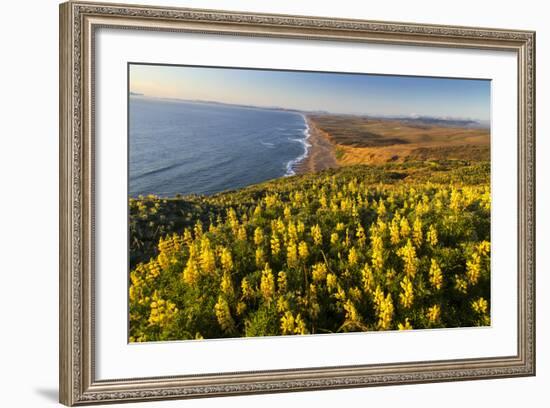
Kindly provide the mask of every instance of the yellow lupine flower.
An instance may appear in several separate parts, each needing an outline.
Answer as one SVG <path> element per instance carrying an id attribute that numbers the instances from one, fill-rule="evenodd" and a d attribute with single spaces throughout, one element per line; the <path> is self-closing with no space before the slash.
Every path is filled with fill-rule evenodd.
<path id="1" fill-rule="evenodd" d="M 343 307 L 345 312 L 345 319 L 346 321 L 354 323 L 361 322 L 362 319 L 357 310 L 355 306 L 351 300 L 347 299 L 344 303 Z"/>
<path id="2" fill-rule="evenodd" d="M 215 255 L 210 245 L 210 241 L 207 237 L 203 237 L 201 241 L 200 265 L 203 272 L 209 273 L 213 273 L 216 267 L 215 260 Z"/>
<path id="3" fill-rule="evenodd" d="M 482 256 L 487 256 L 490 252 L 490 242 L 486 241 L 482 241 L 477 245 L 477 249 L 478 253 Z"/>
<path id="4" fill-rule="evenodd" d="M 307 332 L 305 324 L 300 314 L 297 314 L 295 318 L 290 311 L 286 311 L 281 320 L 281 330 L 284 335 L 293 334 L 306 334 Z"/>
<path id="5" fill-rule="evenodd" d="M 476 313 L 485 314 L 487 313 L 488 307 L 488 301 L 486 300 L 482 297 L 481 297 L 471 302 L 473 303 L 471 303 L 473 309 Z"/>
<path id="6" fill-rule="evenodd" d="M 433 225 L 430 225 L 426 238 L 428 243 L 433 247 L 437 245 L 438 241 L 438 238 L 437 231 Z"/>
<path id="7" fill-rule="evenodd" d="M 264 198 L 266 208 L 270 208 L 275 206 L 279 200 L 279 198 L 277 194 L 267 194 Z"/>
<path id="8" fill-rule="evenodd" d="M 380 218 L 378 218 L 376 224 L 378 232 L 381 235 L 383 235 L 387 229 L 387 224 Z"/>
<path id="9" fill-rule="evenodd" d="M 238 228 L 237 239 L 241 241 L 246 241 L 247 239 L 247 234 L 246 229 L 244 225 L 242 225 Z"/>
<path id="10" fill-rule="evenodd" d="M 481 202 L 483 207 L 486 211 L 490 211 L 491 207 L 491 196 L 490 191 L 488 188 L 481 197 Z"/>
<path id="11" fill-rule="evenodd" d="M 241 282 L 241 288 L 242 298 L 245 299 L 252 299 L 254 296 L 254 290 L 251 286 L 249 280 L 245 276 Z"/>
<path id="12" fill-rule="evenodd" d="M 380 330 L 386 330 L 390 328 L 392 322 L 394 310 L 393 302 L 390 294 L 388 293 L 384 300 L 380 304 L 378 315 L 379 320 L 378 321 L 378 326 Z"/>
<path id="13" fill-rule="evenodd" d="M 227 272 L 225 272 L 222 277 L 220 288 L 221 293 L 231 298 L 234 294 L 233 284 L 231 278 L 230 274 Z"/>
<path id="14" fill-rule="evenodd" d="M 455 284 L 454 286 L 456 290 L 463 294 L 465 294 L 467 293 L 468 283 L 466 280 L 457 275 L 455 275 Z"/>
<path id="15" fill-rule="evenodd" d="M 236 314 L 239 316 L 241 316 L 246 312 L 247 306 L 245 302 L 239 301 L 237 304 L 236 310 Z"/>
<path id="16" fill-rule="evenodd" d="M 348 255 L 348 263 L 350 267 L 352 267 L 356 265 L 358 261 L 358 255 L 356 250 L 355 247 L 352 247 L 349 252 Z"/>
<path id="17" fill-rule="evenodd" d="M 268 263 L 266 263 L 262 273 L 260 285 L 260 290 L 265 301 L 270 302 L 274 296 L 275 290 L 275 286 L 274 277 L 271 269 Z"/>
<path id="18" fill-rule="evenodd" d="M 170 302 L 172 301 L 162 299 L 157 291 L 155 291 L 152 298 L 152 302 L 150 304 L 150 315 L 148 320 L 149 324 L 158 326 L 163 327 L 170 323 L 175 316 L 178 311 L 174 303 Z"/>
<path id="19" fill-rule="evenodd" d="M 361 271 L 362 275 L 363 288 L 365 292 L 366 293 L 370 293 L 372 290 L 372 288 L 374 281 L 372 270 L 368 264 L 369 263 L 366 263 Z"/>
<path id="20" fill-rule="evenodd" d="M 327 207 L 328 202 L 326 197 L 325 194 L 322 194 L 319 199 L 319 202 L 321 206 L 321 208 L 326 209 Z"/>
<path id="21" fill-rule="evenodd" d="M 253 213 L 253 217 L 257 218 L 261 216 L 262 214 L 262 210 L 261 203 L 257 205 L 256 206 Z"/>
<path id="22" fill-rule="evenodd" d="M 288 237 L 293 240 L 297 240 L 298 238 L 298 232 L 295 224 L 291 221 L 290 221 L 288 225 Z"/>
<path id="23" fill-rule="evenodd" d="M 194 227 L 193 231 L 194 233 L 195 239 L 199 239 L 202 237 L 203 231 L 203 227 L 201 221 L 197 221 L 197 222 Z"/>
<path id="24" fill-rule="evenodd" d="M 295 331 L 294 329 L 295 334 L 299 334 L 303 335 L 307 334 L 307 329 L 304 321 L 302 318 L 300 313 L 298 313 L 295 319 Z"/>
<path id="25" fill-rule="evenodd" d="M 432 258 L 431 260 L 431 264 L 429 272 L 429 280 L 431 284 L 434 288 L 438 290 L 441 289 L 443 281 L 443 277 L 441 269 L 438 264 L 436 260 Z"/>
<path id="26" fill-rule="evenodd" d="M 233 268 L 233 262 L 231 253 L 229 249 L 225 247 L 224 247 L 221 252 L 220 259 L 222 267 L 222 269 L 226 272 L 231 272 Z"/>
<path id="27" fill-rule="evenodd" d="M 286 311 L 282 317 L 281 318 L 281 330 L 283 335 L 294 334 L 295 325 L 295 321 L 294 317 L 290 311 Z"/>
<path id="28" fill-rule="evenodd" d="M 384 216 L 386 213 L 386 208 L 383 200 L 381 199 L 380 198 L 377 208 L 377 215 L 380 217 Z"/>
<path id="29" fill-rule="evenodd" d="M 409 237 L 411 230 L 410 225 L 407 218 L 402 218 L 400 221 L 400 234 L 402 238 L 406 238 Z"/>
<path id="30" fill-rule="evenodd" d="M 384 265 L 383 250 L 384 249 L 383 245 L 383 241 L 381 237 L 377 235 L 375 235 L 372 240 L 372 264 L 375 269 L 382 270 Z"/>
<path id="31" fill-rule="evenodd" d="M 474 253 L 471 260 L 467 261 L 466 266 L 466 274 L 469 284 L 473 285 L 477 283 L 480 277 L 481 271 L 481 263 L 480 265 L 481 260 L 479 254 Z"/>
<path id="32" fill-rule="evenodd" d="M 332 245 L 336 245 L 339 241 L 339 237 L 338 233 L 335 232 L 331 234 L 330 241 Z"/>
<path id="33" fill-rule="evenodd" d="M 400 237 L 399 220 L 398 216 L 394 217 L 390 225 L 390 241 L 393 245 L 397 245 L 400 241 Z"/>
<path id="34" fill-rule="evenodd" d="M 325 280 L 327 275 L 327 268 L 325 264 L 323 263 L 318 263 L 313 265 L 312 270 L 312 277 L 314 281 L 319 282 L 320 282 Z"/>
<path id="35" fill-rule="evenodd" d="M 450 208 L 455 211 L 458 211 L 462 206 L 462 195 L 458 189 L 453 188 L 451 192 L 450 204 Z"/>
<path id="36" fill-rule="evenodd" d="M 441 310 L 440 306 L 436 304 L 428 308 L 427 316 L 430 323 L 436 323 L 438 322 L 440 318 Z"/>
<path id="37" fill-rule="evenodd" d="M 148 282 L 154 279 L 160 275 L 161 271 L 160 265 L 154 260 L 151 260 L 146 266 L 145 270 L 147 271 L 145 278 Z"/>
<path id="38" fill-rule="evenodd" d="M 292 213 L 290 207 L 287 205 L 284 207 L 283 214 L 286 219 L 289 219 L 291 217 Z"/>
<path id="39" fill-rule="evenodd" d="M 406 308 L 410 308 L 412 306 L 414 299 L 414 290 L 413 285 L 408 276 L 405 276 L 403 280 L 402 280 L 400 284 L 402 291 L 399 296 L 401 304 Z"/>
<path id="40" fill-rule="evenodd" d="M 195 247 L 191 245 L 190 250 L 190 254 L 185 268 L 183 272 L 183 281 L 189 285 L 192 285 L 197 282 L 199 275 L 199 270 L 197 262 L 197 256 Z"/>
<path id="41" fill-rule="evenodd" d="M 280 241 L 278 237 L 274 232 L 273 234 L 270 241 L 271 247 L 271 249 L 272 255 L 277 255 L 280 251 Z"/>
<path id="42" fill-rule="evenodd" d="M 304 260 L 308 260 L 307 259 L 309 255 L 309 252 L 307 244 L 305 241 L 301 241 L 299 244 L 298 249 L 299 257 Z"/>
<path id="43" fill-rule="evenodd" d="M 254 242 L 256 246 L 258 246 L 262 245 L 264 241 L 264 236 L 263 231 L 260 227 L 256 227 L 254 231 Z"/>
<path id="44" fill-rule="evenodd" d="M 337 279 L 336 275 L 332 274 L 333 273 L 329 273 L 326 275 L 326 279 L 327 289 L 330 291 L 335 291 L 333 290 L 337 288 Z"/>
<path id="45" fill-rule="evenodd" d="M 422 221 L 418 218 L 416 218 L 413 224 L 413 241 L 416 246 L 419 247 L 421 246 L 423 238 L 422 227 Z"/>
<path id="46" fill-rule="evenodd" d="M 285 293 L 287 290 L 287 276 L 285 272 L 284 271 L 280 271 L 278 274 L 277 283 L 278 292 L 281 293 Z"/>
<path id="47" fill-rule="evenodd" d="M 375 306 L 376 311 L 378 311 L 381 304 L 384 300 L 384 294 L 380 287 L 380 285 L 377 285 L 373 295 L 373 298 Z"/>
<path id="48" fill-rule="evenodd" d="M 186 245 L 190 246 L 193 240 L 192 234 L 189 228 L 185 228 L 183 235 L 183 240 Z"/>
<path id="49" fill-rule="evenodd" d="M 220 326 L 224 332 L 229 333 L 234 332 L 235 328 L 235 323 L 231 315 L 229 305 L 227 301 L 223 296 L 219 296 L 218 300 L 214 308 L 216 317 Z"/>
<path id="50" fill-rule="evenodd" d="M 296 244 L 294 241 L 290 241 L 287 246 L 287 262 L 289 266 L 294 267 L 298 265 L 298 249 Z"/>
<path id="51" fill-rule="evenodd" d="M 322 245 L 322 232 L 320 226 L 317 224 L 311 227 L 311 234 L 314 244 L 319 246 Z"/>
<path id="52" fill-rule="evenodd" d="M 283 236 L 286 234 L 286 228 L 284 222 L 279 218 L 275 221 L 274 226 L 276 228 L 271 228 L 275 231 L 280 235 Z"/>
<path id="53" fill-rule="evenodd" d="M 412 330 L 413 328 L 409 320 L 409 318 L 406 318 L 404 323 L 398 323 L 398 330 Z"/>
<path id="54" fill-rule="evenodd" d="M 404 263 L 404 271 L 406 275 L 410 277 L 414 277 L 416 273 L 418 260 L 416 257 L 416 251 L 409 238 L 406 245 L 401 248 L 397 251 L 398 254 L 402 259 Z"/>

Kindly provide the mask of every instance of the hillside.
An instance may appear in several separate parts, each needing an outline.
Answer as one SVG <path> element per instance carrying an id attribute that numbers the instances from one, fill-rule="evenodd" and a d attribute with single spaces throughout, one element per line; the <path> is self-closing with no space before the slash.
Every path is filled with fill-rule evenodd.
<path id="1" fill-rule="evenodd" d="M 246 188 L 209 197 L 190 196 L 167 199 L 148 197 L 130 200 L 130 341 L 140 341 L 319 333 L 440 327 L 464 327 L 490 324 L 490 180 L 490 166 L 488 162 L 451 161 L 390 163 L 378 166 L 353 166 L 275 180 Z"/>
<path id="2" fill-rule="evenodd" d="M 311 115 L 307 117 L 315 128 L 325 136 L 334 146 L 339 165 L 368 164 L 377 164 L 395 161 L 399 162 L 429 160 L 490 160 L 490 133 L 488 129 L 473 126 L 471 122 L 464 122 L 463 126 L 458 126 L 461 122 L 453 121 L 423 121 L 414 121 L 402 119 L 378 119 L 344 115 Z"/>

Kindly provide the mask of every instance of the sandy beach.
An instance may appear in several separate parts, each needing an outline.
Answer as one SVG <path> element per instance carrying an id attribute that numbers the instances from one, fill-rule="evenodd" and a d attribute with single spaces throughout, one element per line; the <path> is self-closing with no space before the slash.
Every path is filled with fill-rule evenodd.
<path id="1" fill-rule="evenodd" d="M 337 160 L 335 154 L 335 146 L 329 139 L 327 135 L 316 127 L 315 123 L 306 117 L 309 128 L 310 135 L 307 141 L 311 146 L 309 149 L 308 156 L 300 163 L 298 165 L 296 169 L 297 174 L 302 174 L 316 172 L 330 168 L 337 168 L 338 166 Z"/>

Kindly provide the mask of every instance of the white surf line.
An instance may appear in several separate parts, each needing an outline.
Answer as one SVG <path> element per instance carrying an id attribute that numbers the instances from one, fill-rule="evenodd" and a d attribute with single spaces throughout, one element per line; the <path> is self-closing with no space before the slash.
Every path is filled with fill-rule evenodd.
<path id="1" fill-rule="evenodd" d="M 311 145 L 307 140 L 309 139 L 310 135 L 310 130 L 308 122 L 305 115 L 301 114 L 304 121 L 305 128 L 303 132 L 304 136 L 302 139 L 290 139 L 296 141 L 302 144 L 304 148 L 304 152 L 296 158 L 287 162 L 286 167 L 286 172 L 284 177 L 292 176 L 296 174 L 294 167 L 301 162 L 308 156 Z"/>

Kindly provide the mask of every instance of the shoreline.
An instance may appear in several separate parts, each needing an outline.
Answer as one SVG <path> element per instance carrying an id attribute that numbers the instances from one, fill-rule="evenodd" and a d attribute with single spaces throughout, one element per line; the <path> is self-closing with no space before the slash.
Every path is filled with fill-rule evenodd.
<path id="1" fill-rule="evenodd" d="M 305 141 L 309 146 L 304 156 L 301 160 L 297 161 L 293 169 L 295 174 L 302 175 L 300 174 L 315 173 L 327 169 L 340 167 L 337 162 L 334 145 L 326 134 L 316 127 L 314 122 L 304 114 L 304 119 L 306 122 L 308 132 L 308 136 L 306 136 Z"/>
<path id="2" fill-rule="evenodd" d="M 303 131 L 304 137 L 303 139 L 292 139 L 300 142 L 304 146 L 304 151 L 301 155 L 296 158 L 291 160 L 286 163 L 286 172 L 282 177 L 288 177 L 296 175 L 298 170 L 301 163 L 305 161 L 310 154 L 310 150 L 312 146 L 309 140 L 311 136 L 311 129 L 310 124 L 307 118 L 303 113 L 301 115 L 304 121 L 306 127 Z"/>

